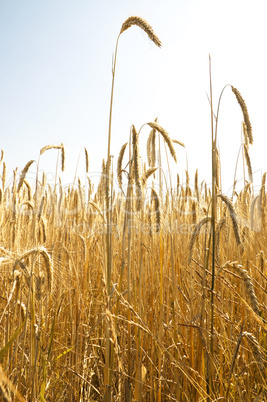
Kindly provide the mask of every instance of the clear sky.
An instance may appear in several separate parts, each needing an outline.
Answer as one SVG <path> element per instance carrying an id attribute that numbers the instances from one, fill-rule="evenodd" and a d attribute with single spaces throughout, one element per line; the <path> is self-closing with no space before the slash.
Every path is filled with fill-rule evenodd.
<path id="1" fill-rule="evenodd" d="M 247 103 L 254 134 L 254 143 L 250 151 L 256 186 L 267 167 L 266 149 L 267 141 L 266 112 L 267 108 L 266 1 L 254 0 L 111 0 L 45 0 L 0 0 L 0 123 L 1 139 L 0 148 L 4 149 L 9 176 L 17 165 L 20 171 L 29 160 L 38 158 L 40 149 L 45 145 L 64 143 L 66 150 L 66 172 L 61 175 L 64 184 L 70 183 L 73 179 L 80 154 L 78 173 L 83 180 L 85 169 L 83 147 L 87 147 L 90 161 L 90 173 L 97 176 L 107 152 L 107 144 L 112 58 L 118 33 L 124 20 L 132 15 L 139 15 L 148 21 L 163 44 L 162 49 L 157 48 L 138 27 L 132 27 L 120 37 L 115 85 L 111 151 L 116 158 L 122 145 L 128 141 L 130 127 L 133 123 L 138 130 L 141 125 L 158 117 L 160 124 L 169 132 L 171 137 L 184 142 L 188 153 L 189 171 L 193 181 L 194 172 L 198 167 L 200 180 L 205 179 L 209 184 L 211 167 L 210 154 L 211 142 L 209 105 L 206 94 L 209 90 L 209 52 L 212 60 L 213 101 L 215 107 L 221 91 L 225 84 L 231 84 L 238 88 Z M 227 88 L 222 100 L 218 135 L 222 166 L 223 192 L 229 193 L 240 143 L 242 114 L 231 90 Z M 48 174 L 48 180 L 53 180 L 58 151 L 50 151 L 42 156 L 40 168 Z M 171 164 L 171 169 L 184 177 L 185 157 L 184 149 L 177 147 L 177 166 Z M 143 128 L 141 135 L 145 145 L 149 128 Z M 35 176 L 36 168 L 32 165 L 30 175 Z M 242 169 L 237 178 L 242 179 Z"/>

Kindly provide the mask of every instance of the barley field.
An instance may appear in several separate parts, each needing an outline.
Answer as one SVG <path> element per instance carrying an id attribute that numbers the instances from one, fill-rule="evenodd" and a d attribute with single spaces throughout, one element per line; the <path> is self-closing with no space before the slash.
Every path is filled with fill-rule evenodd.
<path id="1" fill-rule="evenodd" d="M 2 291 L 0 298 L 0 393 L 2 401 L 251 401 L 267 400 L 266 348 L 267 234 L 266 172 L 263 176 L 260 191 L 255 192 L 249 150 L 253 142 L 252 129 L 246 103 L 238 89 L 229 86 L 243 113 L 242 147 L 244 172 L 244 185 L 242 191 L 233 190 L 231 198 L 221 192 L 220 157 L 217 147 L 217 127 L 219 110 L 212 107 L 212 89 L 210 95 L 211 117 L 211 154 L 212 186 L 199 182 L 198 171 L 190 178 L 187 170 L 185 182 L 164 175 L 160 156 L 176 161 L 177 148 L 186 146 L 181 141 L 173 140 L 157 120 L 145 124 L 149 127 L 146 154 L 140 154 L 139 139 L 143 131 L 132 124 L 129 137 L 118 152 L 115 164 L 110 154 L 112 134 L 112 104 L 117 51 L 120 36 L 133 25 L 139 26 L 159 48 L 161 43 L 148 23 L 140 17 L 130 17 L 123 24 L 117 41 L 113 67 L 107 157 L 103 160 L 101 177 L 96 186 L 91 182 L 88 150 L 84 148 L 84 168 L 88 178 L 86 185 L 78 178 L 74 185 L 62 186 L 59 173 L 64 170 L 65 158 L 64 144 L 43 146 L 36 160 L 30 160 L 22 170 L 14 169 L 12 182 L 6 183 L 6 167 L 3 150 L 1 155 L 0 208 L 0 282 Z M 46 175 L 38 171 L 40 158 L 48 151 L 59 155 L 55 186 L 47 184 Z M 26 177 L 32 166 L 37 166 L 35 185 L 31 186 Z"/>

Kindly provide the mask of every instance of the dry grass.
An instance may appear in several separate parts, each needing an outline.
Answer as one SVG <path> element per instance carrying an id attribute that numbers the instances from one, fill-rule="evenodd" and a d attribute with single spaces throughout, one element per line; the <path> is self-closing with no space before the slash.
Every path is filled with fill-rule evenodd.
<path id="1" fill-rule="evenodd" d="M 105 393 L 104 372 L 105 365 L 106 327 L 109 322 L 113 354 L 112 400 L 127 400 L 126 394 L 130 392 L 143 400 L 176 400 L 206 400 L 209 394 L 212 400 L 225 396 L 229 374 L 232 369 L 228 395 L 229 400 L 247 400 L 252 396 L 266 397 L 266 271 L 266 226 L 261 226 L 259 231 L 252 230 L 259 213 L 251 215 L 254 223 L 246 222 L 250 240 L 241 256 L 238 245 L 241 238 L 236 236 L 243 228 L 238 220 L 241 200 L 245 200 L 248 211 L 255 203 L 250 191 L 246 191 L 246 197 L 238 198 L 236 206 L 223 196 L 218 197 L 218 219 L 219 246 L 217 261 L 214 306 L 214 337 L 213 356 L 209 354 L 210 325 L 208 300 L 211 283 L 211 269 L 209 260 L 204 271 L 210 229 L 208 211 L 212 195 L 199 186 L 195 180 L 195 191 L 199 197 L 192 202 L 182 185 L 171 197 L 168 192 L 161 200 L 155 188 L 139 212 L 133 203 L 129 204 L 123 193 L 114 194 L 112 214 L 112 247 L 113 257 L 111 281 L 113 288 L 111 295 L 107 295 L 105 285 L 105 235 L 106 221 L 103 213 L 104 185 L 88 197 L 85 193 L 85 188 L 80 182 L 80 190 L 58 186 L 58 194 L 47 187 L 38 186 L 38 197 L 29 198 L 29 188 L 23 185 L 18 194 L 15 182 L 5 189 L 0 208 L 2 226 L 1 235 L 0 263 L 2 296 L 0 337 L 2 346 L 7 345 L 0 355 L 6 378 L 2 388 L 11 401 L 14 397 L 12 384 L 26 400 L 100 400 Z M 233 366 L 233 358 L 241 327 L 244 321 L 244 331 Z M 122 277 L 123 235 L 128 248 Z M 123 233 L 125 213 L 131 217 Z M 143 180 L 144 192 L 151 185 Z M 207 372 L 213 379 L 212 388 L 207 378 Z M 148 171 L 147 176 L 156 172 L 155 168 Z M 130 285 L 130 303 L 127 297 Z M 106 311 L 108 297 L 110 301 Z"/>

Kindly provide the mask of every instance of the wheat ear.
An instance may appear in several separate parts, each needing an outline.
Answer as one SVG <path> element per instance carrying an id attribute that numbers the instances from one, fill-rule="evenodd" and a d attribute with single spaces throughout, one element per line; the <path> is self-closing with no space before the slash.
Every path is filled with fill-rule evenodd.
<path id="1" fill-rule="evenodd" d="M 121 148 L 118 159 L 117 164 L 117 175 L 118 183 L 121 190 L 122 187 L 122 163 L 126 147 L 128 143 L 127 141 Z"/>
<path id="2" fill-rule="evenodd" d="M 62 173 L 65 169 L 65 149 L 63 144 L 61 144 L 61 167 Z"/>
<path id="3" fill-rule="evenodd" d="M 2 189 L 5 190 L 6 178 L 6 165 L 4 161 L 3 163 L 2 178 Z"/>
<path id="4" fill-rule="evenodd" d="M 252 351 L 259 368 L 262 370 L 264 369 L 265 365 L 263 359 L 261 350 L 259 342 L 257 340 L 254 335 L 248 332 L 243 332 L 243 336 L 245 336 L 248 340 L 252 347 Z"/>
<path id="5" fill-rule="evenodd" d="M 178 140 L 174 139 L 172 139 L 172 142 L 181 146 L 185 148 L 185 144 L 182 142 Z"/>
<path id="6" fill-rule="evenodd" d="M 143 174 L 142 181 L 143 186 L 145 186 L 146 183 L 148 179 L 151 175 L 155 173 L 158 168 L 157 167 L 154 167 L 150 168 Z"/>
<path id="7" fill-rule="evenodd" d="M 22 260 L 29 257 L 32 254 L 36 256 L 36 255 L 41 254 L 45 262 L 45 266 L 47 275 L 48 288 L 49 292 L 51 291 L 53 283 L 53 276 L 52 263 L 51 259 L 49 255 L 44 247 L 39 247 L 41 248 L 35 248 L 30 250 L 26 252 L 17 260 L 16 261 L 13 267 L 13 273 L 14 273 L 17 266 L 18 266 L 22 269 L 27 281 L 29 286 L 29 281 L 30 275 L 28 270 L 24 264 L 23 264 Z"/>
<path id="8" fill-rule="evenodd" d="M 258 224 L 254 222 L 254 211 L 257 203 L 260 202 L 260 195 L 256 195 L 258 196 L 254 197 L 251 203 L 250 208 L 250 225 L 251 229 L 256 231 L 257 229 L 256 224 Z"/>
<path id="9" fill-rule="evenodd" d="M 264 214 L 266 199 L 265 189 L 266 177 L 266 172 L 265 172 L 262 177 L 262 180 L 260 192 L 260 200 L 261 210 L 263 214 Z"/>
<path id="10" fill-rule="evenodd" d="M 254 143 L 253 142 L 252 128 L 248 112 L 246 104 L 242 96 L 238 90 L 235 87 L 231 86 L 233 92 L 242 110 L 243 115 L 245 124 L 246 126 L 247 134 L 249 141 L 250 144 Z"/>
<path id="11" fill-rule="evenodd" d="M 28 199 L 30 202 L 32 198 L 32 191 L 30 185 L 28 181 L 24 179 L 24 183 L 27 189 Z"/>
<path id="12" fill-rule="evenodd" d="M 132 127 L 132 138 L 133 158 L 133 170 L 137 193 L 137 209 L 139 210 L 141 203 L 140 203 L 142 196 L 141 174 L 140 163 L 140 159 L 139 146 L 138 135 L 134 125 Z"/>
<path id="13" fill-rule="evenodd" d="M 17 400 L 21 402 L 26 402 L 26 401 L 17 389 L 17 387 L 13 385 L 13 384 L 9 379 L 5 373 L 5 372 L 1 365 L 0 366 L 0 388 L 2 392 L 4 398 L 3 400 L 11 401 L 8 394 L 10 394 L 10 392 L 11 390 Z M 6 389 L 10 390 L 7 394 Z"/>
<path id="14" fill-rule="evenodd" d="M 155 122 L 150 122 L 146 124 L 150 125 L 149 126 L 159 132 L 162 136 L 169 149 L 170 152 L 175 161 L 177 163 L 176 152 L 174 148 L 173 143 L 169 136 L 169 135 L 165 129 L 157 123 Z"/>
<path id="15" fill-rule="evenodd" d="M 248 170 L 249 178 L 252 183 L 253 181 L 253 175 L 251 162 L 249 154 L 248 148 L 245 142 L 243 145 L 244 149 L 244 153 L 247 166 Z"/>
<path id="16" fill-rule="evenodd" d="M 196 239 L 202 227 L 209 222 L 211 222 L 211 218 L 209 217 L 204 217 L 203 219 L 196 224 L 192 233 L 189 244 L 188 264 L 188 266 L 191 262 L 193 254 L 193 250 Z"/>
<path id="17" fill-rule="evenodd" d="M 95 202 L 91 201 L 89 201 L 89 205 L 90 205 L 98 212 L 102 219 L 103 219 L 104 223 L 106 223 L 106 221 L 105 217 L 99 207 Z"/>
<path id="18" fill-rule="evenodd" d="M 148 163 L 150 167 L 155 167 L 156 159 L 156 148 L 155 144 L 156 136 L 156 130 L 154 129 L 152 129 L 149 135 L 147 142 L 147 155 Z"/>
<path id="19" fill-rule="evenodd" d="M 151 198 L 154 205 L 154 211 L 156 214 L 156 232 L 158 232 L 160 231 L 161 219 L 160 202 L 160 199 L 158 194 L 155 189 L 152 188 L 151 191 Z"/>
<path id="20" fill-rule="evenodd" d="M 196 169 L 195 174 L 194 185 L 195 195 L 198 201 L 199 201 L 199 195 L 198 180 L 198 169 Z"/>
<path id="21" fill-rule="evenodd" d="M 244 281 L 246 287 L 247 293 L 251 301 L 251 304 L 253 311 L 259 315 L 260 312 L 259 307 L 258 300 L 255 294 L 254 287 L 251 279 L 247 272 L 243 267 L 242 265 L 235 263 L 237 262 L 233 262 L 231 263 L 227 263 L 223 266 L 226 267 L 236 269 Z"/>
<path id="22" fill-rule="evenodd" d="M 45 262 L 45 266 L 47 275 L 48 289 L 50 291 L 52 290 L 53 284 L 53 276 L 52 261 L 50 256 L 44 247 L 40 247 L 39 251 L 43 258 Z"/>
<path id="23" fill-rule="evenodd" d="M 123 23 L 121 29 L 120 34 L 121 34 L 132 26 L 134 25 L 138 26 L 144 31 L 145 31 L 148 36 L 158 47 L 162 46 L 161 42 L 157 36 L 155 34 L 152 28 L 148 23 L 147 21 L 140 17 L 136 16 L 131 16 Z"/>
<path id="24" fill-rule="evenodd" d="M 86 173 L 90 172 L 89 171 L 89 159 L 88 152 L 86 148 L 87 147 L 84 147 L 85 155 L 86 169 Z"/>
<path id="25" fill-rule="evenodd" d="M 48 145 L 43 147 L 40 151 L 40 155 L 41 155 L 47 151 L 47 150 L 54 149 L 62 149 L 63 145 L 64 144 L 59 144 L 61 145 Z"/>
<path id="26" fill-rule="evenodd" d="M 21 188 L 27 173 L 30 167 L 34 161 L 35 160 L 30 160 L 25 166 L 23 170 L 22 171 L 19 182 L 17 188 L 17 192 L 19 192 Z"/>
<path id="27" fill-rule="evenodd" d="M 225 203 L 228 209 L 232 223 L 236 241 L 237 245 L 241 245 L 242 244 L 239 232 L 239 228 L 238 224 L 237 215 L 234 208 L 233 204 L 230 199 L 226 196 L 221 194 L 218 194 L 218 198 L 219 196 Z"/>
<path id="28" fill-rule="evenodd" d="M 242 125 L 242 127 L 244 142 L 248 147 L 249 145 L 249 140 L 248 136 L 247 129 L 245 122 L 243 120 Z"/>

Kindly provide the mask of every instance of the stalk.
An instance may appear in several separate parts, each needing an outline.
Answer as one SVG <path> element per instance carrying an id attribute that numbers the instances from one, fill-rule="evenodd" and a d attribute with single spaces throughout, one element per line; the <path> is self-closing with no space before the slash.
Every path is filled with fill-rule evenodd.
<path id="1" fill-rule="evenodd" d="M 210 95 L 211 117 L 211 136 L 212 142 L 212 219 L 211 223 L 212 229 L 212 271 L 211 294 L 211 335 L 210 348 L 211 356 L 213 356 L 213 352 L 214 346 L 213 348 L 214 325 L 214 296 L 215 274 L 215 239 L 216 217 L 216 208 L 217 204 L 216 195 L 216 142 L 216 136 L 214 136 L 213 113 L 212 87 L 211 70 L 211 59 L 209 55 L 209 64 L 210 86 Z M 212 384 L 213 376 L 211 372 L 210 384 L 212 389 Z"/>
<path id="2" fill-rule="evenodd" d="M 158 47 L 161 47 L 161 43 L 157 36 L 155 35 L 151 26 L 143 19 L 139 17 L 134 16 L 128 18 L 123 24 L 117 39 L 112 70 L 112 79 L 111 94 L 109 118 L 108 141 L 107 161 L 106 178 L 106 186 L 105 190 L 106 196 L 106 219 L 107 223 L 106 240 L 106 287 L 108 299 L 107 308 L 109 309 L 110 300 L 111 284 L 112 260 L 112 212 L 110 198 L 110 159 L 111 137 L 112 116 L 114 91 L 115 75 L 119 39 L 121 34 L 132 26 L 134 25 L 139 26 Z M 111 400 L 112 365 L 111 357 L 113 354 L 111 350 L 113 347 L 110 341 L 110 330 L 109 325 L 107 325 L 106 334 L 106 357 L 105 380 L 105 390 L 104 401 L 110 402 Z"/>

